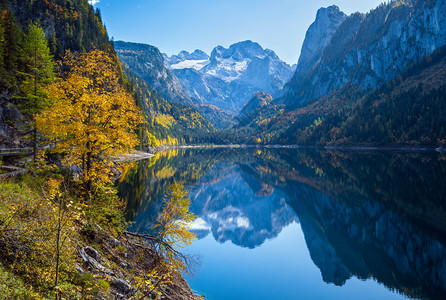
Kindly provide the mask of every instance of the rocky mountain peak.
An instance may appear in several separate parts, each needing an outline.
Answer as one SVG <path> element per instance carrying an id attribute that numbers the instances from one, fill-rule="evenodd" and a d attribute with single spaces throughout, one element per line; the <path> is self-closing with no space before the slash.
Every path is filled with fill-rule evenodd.
<path id="1" fill-rule="evenodd" d="M 251 98 L 255 92 L 260 91 L 268 93 L 274 96 L 278 95 L 285 84 L 292 76 L 294 69 L 283 61 L 271 50 L 262 48 L 258 43 L 248 40 L 231 45 L 227 48 L 220 46 L 214 48 L 208 60 L 187 60 L 179 62 L 173 60 L 173 57 L 169 59 L 170 67 L 181 82 L 187 89 L 192 98 L 196 98 L 199 103 L 207 105 L 213 105 L 235 116 Z M 183 52 L 183 57 L 202 55 L 202 52 L 196 51 L 188 56 Z"/>
<path id="2" fill-rule="evenodd" d="M 289 104 L 297 104 L 301 105 L 308 101 L 313 101 L 349 83 L 366 91 L 372 90 L 395 77 L 410 64 L 440 48 L 446 45 L 446 0 L 430 1 L 414 0 L 412 1 L 393 1 L 387 4 L 383 3 L 375 9 L 364 15 L 357 13 L 347 17 L 335 7 L 327 8 L 319 10 L 315 21 L 308 29 L 295 75 L 285 87 L 283 96 L 279 101 Z"/>
<path id="3" fill-rule="evenodd" d="M 320 8 L 317 13 L 315 21 L 311 25 L 308 30 L 303 44 L 297 68 L 298 71 L 305 69 L 311 69 L 314 65 L 321 57 L 324 49 L 329 43 L 338 26 L 346 19 L 347 15 L 341 11 L 337 6 L 334 5 L 326 8 Z"/>
<path id="4" fill-rule="evenodd" d="M 196 61 L 200 60 L 202 61 L 209 60 L 209 56 L 204 52 L 198 49 L 191 53 L 187 51 L 182 51 L 177 55 L 173 55 L 170 57 L 166 55 L 164 55 L 164 57 L 168 62 L 171 65 L 177 64 L 182 62 L 191 60 L 192 61 Z"/>
<path id="5" fill-rule="evenodd" d="M 239 42 L 232 45 L 227 49 L 221 46 L 218 46 L 213 50 L 210 58 L 211 62 L 215 62 L 221 59 L 229 59 L 231 58 L 237 61 L 240 61 L 246 59 L 251 59 L 254 57 L 264 55 L 264 50 L 258 43 L 247 40 L 248 41 Z"/>
<path id="6" fill-rule="evenodd" d="M 188 58 L 188 59 L 195 60 L 205 60 L 209 59 L 209 54 L 208 56 L 205 52 L 198 49 L 193 52 L 192 52 Z"/>

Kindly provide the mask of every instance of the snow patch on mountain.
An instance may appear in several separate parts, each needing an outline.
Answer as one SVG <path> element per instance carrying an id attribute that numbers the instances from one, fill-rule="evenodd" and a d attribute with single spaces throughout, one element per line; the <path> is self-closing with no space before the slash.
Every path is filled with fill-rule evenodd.
<path id="1" fill-rule="evenodd" d="M 182 69 L 191 68 L 196 70 L 200 70 L 208 64 L 209 64 L 209 60 L 186 60 L 179 62 L 180 63 L 170 65 L 170 68 L 173 70 L 178 69 Z"/>

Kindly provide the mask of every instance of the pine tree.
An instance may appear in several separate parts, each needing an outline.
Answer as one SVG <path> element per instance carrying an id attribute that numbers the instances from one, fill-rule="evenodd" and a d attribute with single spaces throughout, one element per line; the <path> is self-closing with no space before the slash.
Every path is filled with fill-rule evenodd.
<path id="1" fill-rule="evenodd" d="M 37 151 L 37 129 L 35 125 L 35 115 L 48 105 L 46 95 L 44 88 L 54 81 L 53 62 L 45 35 L 39 24 L 30 24 L 27 34 L 25 38 L 21 56 L 24 66 L 24 72 L 21 72 L 24 78 L 21 88 L 21 93 L 19 105 L 21 109 L 31 120 L 32 141 L 33 145 L 34 160 L 36 159 Z"/>
<path id="2" fill-rule="evenodd" d="M 18 59 L 19 55 L 19 46 L 21 42 L 23 34 L 21 30 L 18 26 L 15 20 L 14 16 L 10 10 L 1 10 L 0 22 L 2 27 L 3 35 L 2 49 L 1 58 L 4 69 L 4 74 L 2 74 L 2 79 L 6 84 L 7 88 L 13 87 L 17 82 L 17 72 L 19 68 L 19 63 Z"/>
<path id="3" fill-rule="evenodd" d="M 4 84 L 3 82 L 5 79 L 6 75 L 6 71 L 4 67 L 4 63 L 3 58 L 4 60 L 5 43 L 3 23 L 1 19 L 0 20 L 0 87 L 1 89 Z"/>

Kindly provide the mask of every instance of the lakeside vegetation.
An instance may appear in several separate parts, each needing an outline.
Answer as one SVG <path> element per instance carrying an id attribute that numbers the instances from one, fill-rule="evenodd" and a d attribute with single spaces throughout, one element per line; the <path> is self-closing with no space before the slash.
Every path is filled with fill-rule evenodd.
<path id="1" fill-rule="evenodd" d="M 148 237 L 135 235 L 126 232 L 127 224 L 123 217 L 124 206 L 115 193 L 97 195 L 93 201 L 86 202 L 78 192 L 78 187 L 74 181 L 64 181 L 62 187 L 58 187 L 58 181 L 54 177 L 54 173 L 47 170 L 36 170 L 33 175 L 29 175 L 13 180 L 0 183 L 0 242 L 1 256 L 0 277 L 4 278 L 0 287 L 3 297 L 25 299 L 95 299 L 102 296 L 110 297 L 121 294 L 138 299 L 144 295 L 152 297 L 166 292 L 167 288 L 181 291 L 180 295 L 189 295 L 191 299 L 195 297 L 181 278 L 178 271 L 188 271 L 190 266 L 189 258 L 182 256 L 177 250 L 176 243 L 183 245 L 189 243 L 195 237 L 189 233 L 182 237 L 188 225 L 180 226 L 176 220 L 184 215 L 186 221 L 192 218 L 186 205 L 175 207 L 179 200 L 186 201 L 184 189 L 179 185 L 175 185 L 170 189 L 171 195 L 165 199 L 170 212 L 178 211 L 169 218 L 159 218 L 160 237 L 150 237 L 151 244 L 146 243 Z"/>

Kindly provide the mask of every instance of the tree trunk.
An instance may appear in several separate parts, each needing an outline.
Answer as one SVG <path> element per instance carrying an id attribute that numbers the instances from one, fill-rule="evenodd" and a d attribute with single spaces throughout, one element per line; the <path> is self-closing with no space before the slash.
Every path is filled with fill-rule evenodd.
<path id="1" fill-rule="evenodd" d="M 56 257 L 55 284 L 55 288 L 58 286 L 59 280 L 60 257 L 60 242 L 61 238 L 62 222 L 62 198 L 59 198 L 59 207 L 58 222 L 56 240 Z M 59 291 L 56 290 L 55 299 L 57 300 L 61 299 L 61 295 L 60 295 Z"/>

